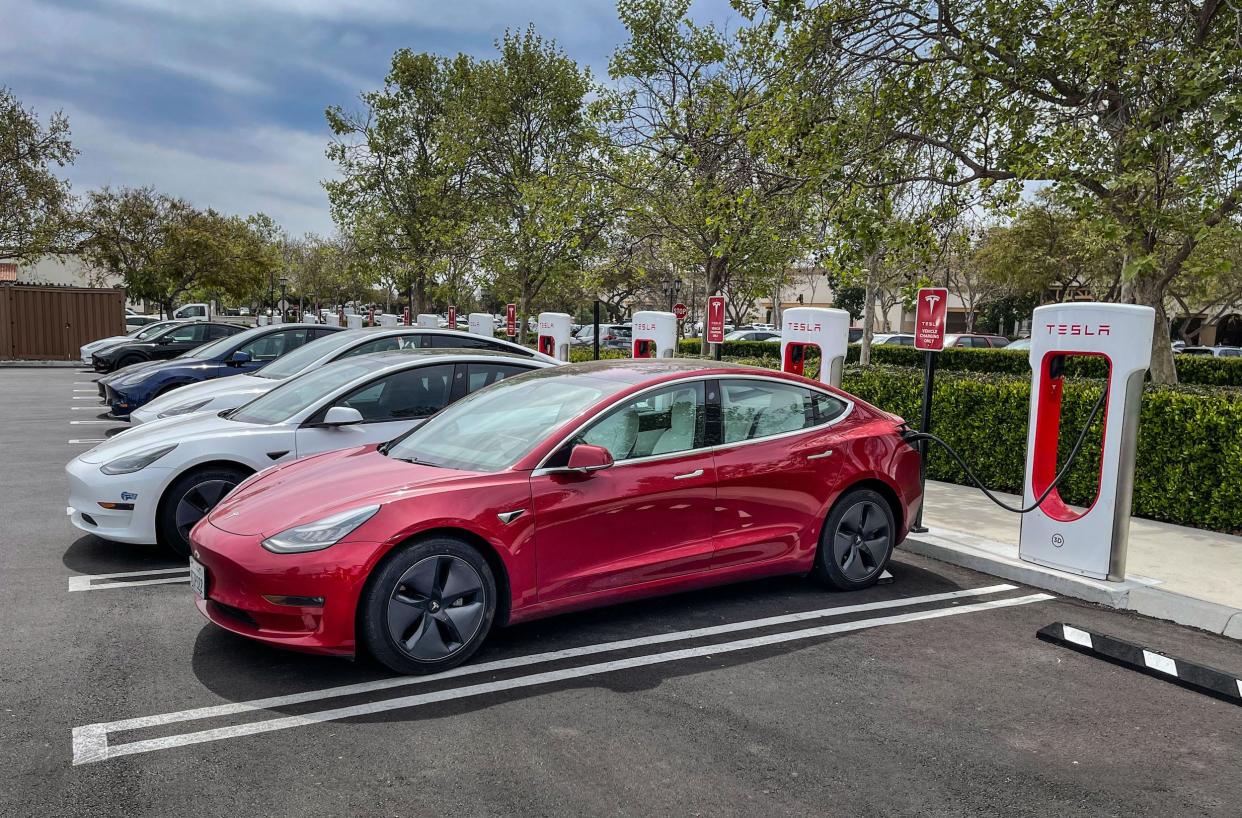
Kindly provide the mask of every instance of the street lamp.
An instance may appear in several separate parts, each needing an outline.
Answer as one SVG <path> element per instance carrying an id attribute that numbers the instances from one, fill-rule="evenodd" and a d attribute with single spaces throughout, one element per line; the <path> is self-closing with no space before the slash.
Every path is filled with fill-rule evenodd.
<path id="1" fill-rule="evenodd" d="M 672 312 L 675 300 L 679 294 L 683 283 L 680 278 L 664 281 L 662 289 L 667 297 L 668 307 L 668 311 Z"/>
<path id="2" fill-rule="evenodd" d="M 281 289 L 281 297 L 279 307 L 281 315 L 281 322 L 283 323 L 286 318 L 286 289 L 289 282 L 288 278 L 284 276 L 281 276 L 278 281 Z"/>

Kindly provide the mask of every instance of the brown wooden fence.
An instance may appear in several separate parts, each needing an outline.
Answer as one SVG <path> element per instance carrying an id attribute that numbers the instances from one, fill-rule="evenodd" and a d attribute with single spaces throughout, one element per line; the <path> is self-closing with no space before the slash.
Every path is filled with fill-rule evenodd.
<path id="1" fill-rule="evenodd" d="M 33 360 L 75 360 L 82 345 L 101 338 L 125 333 L 124 294 L 122 290 L 8 284 L 0 286 L 0 359 Z"/>

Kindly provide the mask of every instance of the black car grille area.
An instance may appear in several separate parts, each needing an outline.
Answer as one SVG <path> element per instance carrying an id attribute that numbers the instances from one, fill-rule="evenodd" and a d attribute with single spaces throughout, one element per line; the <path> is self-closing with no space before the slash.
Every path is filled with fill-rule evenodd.
<path id="1" fill-rule="evenodd" d="M 227 617 L 248 625 L 255 628 L 259 627 L 258 623 L 250 614 L 243 610 L 214 600 L 209 603 L 213 606 L 222 614 Z"/>

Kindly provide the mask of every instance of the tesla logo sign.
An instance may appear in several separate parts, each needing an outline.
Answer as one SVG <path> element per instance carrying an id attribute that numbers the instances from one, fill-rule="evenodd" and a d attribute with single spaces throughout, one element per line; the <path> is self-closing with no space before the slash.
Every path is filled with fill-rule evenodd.
<path id="1" fill-rule="evenodd" d="M 516 305 L 510 302 L 506 307 L 506 311 L 507 325 L 506 329 L 509 336 L 516 336 L 517 330 Z"/>
<path id="2" fill-rule="evenodd" d="M 633 324 L 633 331 L 654 332 L 658 326 L 654 323 L 639 322 Z"/>
<path id="3" fill-rule="evenodd" d="M 813 323 L 795 321 L 786 323 L 786 327 L 790 330 L 796 332 L 817 333 L 822 331 L 822 326 L 819 322 Z"/>
<path id="4" fill-rule="evenodd" d="M 915 348 L 927 351 L 939 351 L 943 349 L 947 308 L 947 290 L 943 288 L 921 288 L 918 293 L 915 321 Z"/>
<path id="5" fill-rule="evenodd" d="M 447 313 L 447 322 L 449 326 L 448 329 L 456 329 L 457 311 L 455 306 L 449 306 Z"/>
<path id="6" fill-rule="evenodd" d="M 1101 324 L 1093 326 L 1088 324 L 1058 324 L 1048 323 L 1046 327 L 1048 335 L 1093 336 L 1103 336 L 1110 335 L 1110 324 Z"/>
<path id="7" fill-rule="evenodd" d="M 725 310 L 725 298 L 721 296 L 710 296 L 708 302 L 707 343 L 720 343 L 724 342 Z"/>

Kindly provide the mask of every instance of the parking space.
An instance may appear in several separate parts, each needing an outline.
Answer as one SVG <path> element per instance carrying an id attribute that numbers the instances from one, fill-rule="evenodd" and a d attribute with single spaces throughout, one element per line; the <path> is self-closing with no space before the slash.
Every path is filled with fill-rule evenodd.
<path id="1" fill-rule="evenodd" d="M 828 593 L 799 578 L 773 579 L 552 618 L 496 632 L 470 663 L 435 677 L 396 677 L 374 664 L 284 653 L 231 635 L 203 621 L 192 603 L 185 566 L 155 547 L 117 546 L 77 532 L 65 517 L 65 461 L 119 429 L 91 398 L 93 375 L 76 370 L 0 370 L 0 469 L 4 514 L 0 535 L 0 611 L 4 620 L 0 815 L 755 815 L 1236 815 L 1242 792 L 1235 765 L 1242 750 L 1242 708 L 1035 639 L 1036 630 L 1054 621 L 1071 622 L 1219 667 L 1242 669 L 1242 647 L 1219 637 L 1068 600 L 900 552 L 891 567 L 894 582 L 854 593 Z"/>

